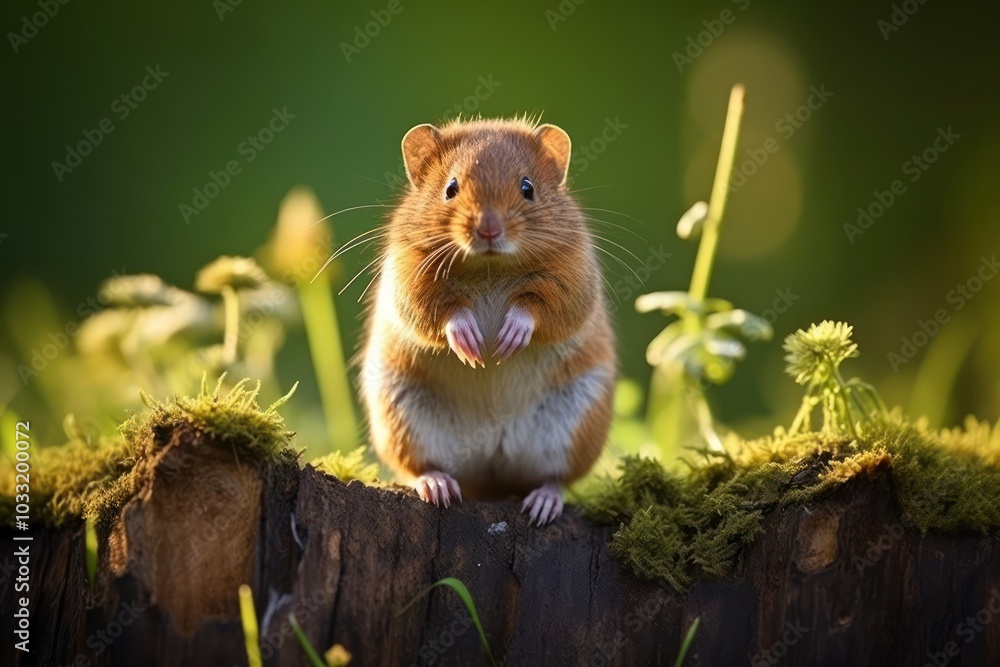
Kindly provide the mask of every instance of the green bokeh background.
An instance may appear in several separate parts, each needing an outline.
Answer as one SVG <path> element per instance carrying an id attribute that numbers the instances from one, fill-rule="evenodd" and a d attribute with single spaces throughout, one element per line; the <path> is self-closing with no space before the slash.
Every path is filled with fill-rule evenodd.
<path id="1" fill-rule="evenodd" d="M 878 385 L 888 403 L 911 406 L 914 386 L 945 405 L 941 420 L 951 424 L 971 412 L 993 421 L 1000 417 L 1000 279 L 987 284 L 917 356 L 895 373 L 886 357 L 939 308 L 950 308 L 945 295 L 1000 249 L 996 195 L 1000 58 L 992 9 L 983 4 L 926 2 L 885 40 L 876 22 L 892 14 L 891 3 L 712 2 L 708 3 L 547 2 L 461 3 L 400 0 L 402 9 L 349 63 L 341 49 L 387 2 L 240 3 L 220 18 L 211 0 L 160 4 L 69 2 L 17 52 L 4 46 L 5 210 L 0 247 L 0 299 L 6 299 L 32 277 L 42 280 L 63 308 L 65 321 L 113 270 L 152 273 L 190 289 L 195 271 L 220 254 L 250 255 L 268 238 L 282 195 L 297 184 L 311 185 L 328 211 L 393 199 L 384 174 L 399 171 L 399 138 L 414 124 L 438 120 L 456 104 L 489 116 L 537 113 L 568 130 L 579 148 L 598 138 L 608 119 L 628 125 L 584 170 L 574 165 L 573 182 L 586 205 L 622 212 L 601 217 L 634 230 L 608 236 L 642 259 L 661 246 L 673 257 L 647 280 L 649 290 L 686 289 L 696 247 L 675 237 L 674 223 L 693 201 L 708 197 L 730 85 L 743 81 L 749 90 L 739 161 L 773 135 L 781 147 L 732 197 L 710 291 L 758 314 L 771 306 L 777 289 L 789 289 L 799 299 L 774 321 L 777 341 L 754 345 L 732 381 L 709 395 L 720 419 L 751 434 L 764 432 L 794 412 L 800 391 L 782 373 L 780 338 L 825 317 L 852 322 L 863 356 L 844 367 Z M 842 227 L 902 174 L 903 163 L 932 144 L 938 129 L 951 126 L 962 137 L 852 245 Z M 267 123 L 275 106 L 296 118 L 188 225 L 177 208 L 237 154 L 237 145 Z M 645 345 L 665 324 L 660 316 L 635 314 L 624 291 L 617 321 L 623 374 L 646 382 Z M 296 401 L 316 401 L 316 390 L 302 331 L 289 336 L 277 368 L 283 384 L 304 381 Z M 20 401 L 19 353 L 9 342 L 21 315 L 3 307 L 0 403 Z M 107 116 L 117 128 L 60 184 L 50 165 Z M 145 67 L 158 65 L 170 75 L 123 121 L 111 113 L 111 101 L 143 80 Z M 776 132 L 775 123 L 807 101 L 811 85 L 834 93 L 789 139 Z M 359 279 L 337 303 L 349 353 L 360 333 Z M 684 51 L 725 9 L 736 17 L 680 72 L 672 54 Z M 334 235 L 341 242 L 379 223 L 379 215 L 362 210 L 335 218 Z M 958 358 L 954 391 L 918 369 L 933 355 Z M 0 8 L 0 27 L 13 32 L 38 5 L 18 0 Z M 372 259 L 370 253 L 348 253 L 336 289 Z M 481 76 L 500 83 L 484 100 L 472 100 Z M 630 267 L 639 264 L 621 249 L 608 245 Z"/>

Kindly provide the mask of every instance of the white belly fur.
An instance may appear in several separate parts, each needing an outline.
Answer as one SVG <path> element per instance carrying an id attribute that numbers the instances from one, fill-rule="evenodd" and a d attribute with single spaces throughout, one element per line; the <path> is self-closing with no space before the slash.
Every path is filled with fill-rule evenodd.
<path id="1" fill-rule="evenodd" d="M 513 358 L 498 365 L 487 360 L 487 368 L 464 366 L 452 352 L 426 353 L 424 360 L 425 382 L 418 383 L 386 366 L 380 351 L 404 334 L 391 297 L 395 285 L 390 266 L 385 266 L 372 331 L 362 373 L 362 389 L 367 401 L 378 395 L 400 412 L 421 452 L 423 459 L 462 482 L 485 484 L 493 482 L 529 485 L 563 477 L 567 473 L 572 438 L 582 417 L 604 391 L 610 379 L 605 369 L 595 368 L 574 378 L 568 385 L 554 386 L 553 377 L 563 358 L 575 347 L 573 341 L 555 345 L 531 344 Z M 494 295 L 493 300 L 481 298 L 473 309 L 490 351 L 505 314 L 506 295 Z M 372 438 L 391 437 L 373 424 Z"/>

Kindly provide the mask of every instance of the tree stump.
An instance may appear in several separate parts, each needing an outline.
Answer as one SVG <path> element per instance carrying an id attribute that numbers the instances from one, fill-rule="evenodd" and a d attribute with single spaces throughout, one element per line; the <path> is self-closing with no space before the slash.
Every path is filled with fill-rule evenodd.
<path id="1" fill-rule="evenodd" d="M 143 487 L 124 508 L 116 524 L 100 535 L 100 565 L 93 591 L 86 584 L 83 527 L 31 530 L 30 653 L 16 650 L 9 631 L 0 652 L 2 665 L 148 665 L 154 667 L 247 665 L 236 588 L 246 582 L 253 590 L 266 666 L 307 664 L 287 617 L 293 612 L 319 653 L 339 643 L 353 654 L 352 665 L 488 665 L 477 631 L 455 593 L 444 587 L 425 590 L 443 577 L 458 577 L 473 595 L 494 656 L 506 665 L 672 665 L 695 617 L 701 621 L 685 665 L 988 665 L 1000 661 L 1000 539 L 992 535 L 926 535 L 906 526 L 895 503 L 890 469 L 846 483 L 817 504 L 777 508 L 764 520 L 765 533 L 744 552 L 730 578 L 698 582 L 683 595 L 625 572 L 609 555 L 607 543 L 615 527 L 594 525 L 572 507 L 548 528 L 529 527 L 516 502 L 466 502 L 446 510 L 428 506 L 410 492 L 343 483 L 310 467 L 247 463 L 233 447 L 186 427 L 156 434 L 162 444 Z M 0 607 L 6 626 L 17 608 L 16 563 L 0 593 Z M 4 554 L 14 554 L 13 531 L 3 529 Z"/>

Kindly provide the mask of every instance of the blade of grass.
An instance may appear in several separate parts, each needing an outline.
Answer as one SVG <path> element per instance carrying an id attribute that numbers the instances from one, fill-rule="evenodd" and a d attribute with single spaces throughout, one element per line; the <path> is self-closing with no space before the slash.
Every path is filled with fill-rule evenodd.
<path id="1" fill-rule="evenodd" d="M 700 621 L 700 616 L 694 620 L 694 621 L 688 631 L 682 644 L 681 649 L 675 662 L 673 667 L 681 667 L 686 657 L 686 655 L 695 637 Z"/>
<path id="2" fill-rule="evenodd" d="M 696 301 L 703 301 L 706 296 L 719 236 L 719 229 L 728 198 L 729 188 L 738 141 L 741 121 L 744 109 L 745 86 L 737 84 L 732 87 L 716 172 L 706 218 L 689 289 L 690 294 Z"/>
<path id="3" fill-rule="evenodd" d="M 313 282 L 303 281 L 298 290 L 309 348 L 320 394 L 329 442 L 328 446 L 322 453 L 338 451 L 346 454 L 357 446 L 357 424 L 337 319 L 334 298 L 330 290 L 329 280 L 324 272 Z"/>
<path id="4" fill-rule="evenodd" d="M 289 614 L 289 620 L 298 641 L 313 667 L 327 667 L 325 663 L 321 658 L 302 629 L 294 614 Z"/>
<path id="5" fill-rule="evenodd" d="M 96 576 L 96 572 L 98 564 L 98 542 L 92 518 L 88 517 L 85 523 L 85 557 L 86 569 L 89 586 L 93 588 Z"/>
<path id="6" fill-rule="evenodd" d="M 263 667 L 259 643 L 259 632 L 251 588 L 245 584 L 239 587 L 239 599 L 241 620 L 243 628 L 249 667 Z"/>
<path id="7" fill-rule="evenodd" d="M 401 610 L 400 615 L 437 586 L 447 586 L 452 588 L 458 595 L 466 607 L 479 634 L 482 646 L 488 657 L 490 664 L 495 666 L 496 664 L 479 617 L 474 600 L 464 583 L 453 577 L 447 577 L 436 582 L 420 593 Z"/>

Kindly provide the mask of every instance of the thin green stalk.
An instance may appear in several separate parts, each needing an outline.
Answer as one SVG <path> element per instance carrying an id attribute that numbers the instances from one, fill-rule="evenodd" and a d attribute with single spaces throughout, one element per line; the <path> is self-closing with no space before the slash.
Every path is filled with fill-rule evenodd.
<path id="1" fill-rule="evenodd" d="M 731 92 L 720 152 L 711 197 L 692 276 L 689 292 L 696 301 L 703 301 L 706 297 L 719 236 L 719 229 L 728 198 L 729 188 L 744 107 L 745 86 L 736 83 Z"/>
<path id="2" fill-rule="evenodd" d="M 453 577 L 446 577 L 434 583 L 411 600 L 399 613 L 402 614 L 420 599 L 434 588 L 438 586 L 447 586 L 453 589 L 466 607 L 479 635 L 482 647 L 491 665 L 495 667 L 496 663 L 494 659 L 477 611 L 473 597 L 463 582 Z"/>
<path id="3" fill-rule="evenodd" d="M 336 314 L 334 299 L 330 291 L 329 281 L 325 273 L 321 273 L 313 282 L 303 281 L 298 289 L 306 332 L 323 408 L 330 448 L 317 454 L 338 451 L 348 453 L 357 446 L 357 424 Z"/>
<path id="4" fill-rule="evenodd" d="M 223 361 L 227 366 L 235 363 L 237 356 L 237 349 L 239 325 L 239 299 L 236 291 L 230 285 L 224 285 L 221 290 L 225 312 L 225 321 L 223 355 Z"/>
<path id="5" fill-rule="evenodd" d="M 98 563 L 98 540 L 92 518 L 87 517 L 85 524 L 85 563 L 89 586 L 93 588 L 95 580 Z"/>
<path id="6" fill-rule="evenodd" d="M 682 644 L 681 649 L 675 662 L 674 667 L 681 667 L 684 661 L 697 632 L 700 622 L 700 616 L 693 621 L 693 622 L 688 631 Z"/>
<path id="7" fill-rule="evenodd" d="M 317 652 L 302 629 L 294 614 L 289 614 L 288 618 L 299 643 L 313 667 L 326 667 L 326 665 Z"/>
<path id="8" fill-rule="evenodd" d="M 938 427 L 943 426 L 954 390 L 955 383 L 963 364 L 982 330 L 969 318 L 956 318 L 938 334 L 937 339 L 928 347 L 923 360 L 918 369 L 914 380 L 908 413 L 924 415 L 931 426 Z"/>
<path id="9" fill-rule="evenodd" d="M 240 586 L 238 592 L 241 618 L 249 667 L 262 667 L 263 663 L 261 656 L 259 641 L 259 632 L 251 588 L 245 584 Z"/>
<path id="10" fill-rule="evenodd" d="M 731 91 L 719 157 L 707 213 L 692 274 L 689 293 L 698 303 L 705 300 L 719 237 L 719 229 L 726 205 L 744 107 L 745 86 L 736 84 Z M 668 435 L 659 439 L 666 461 L 671 453 L 678 451 L 683 435 L 681 413 L 684 406 L 684 398 L 681 391 L 671 396 L 673 388 L 667 385 L 665 376 L 658 376 L 658 371 L 654 370 L 651 386 L 648 413 L 651 433 L 666 432 L 657 430 L 655 422 L 660 421 L 653 412 L 672 401 L 676 402 L 671 411 L 671 424 Z M 698 313 L 692 311 L 685 314 L 682 319 L 686 330 L 695 331 L 701 328 Z"/>

